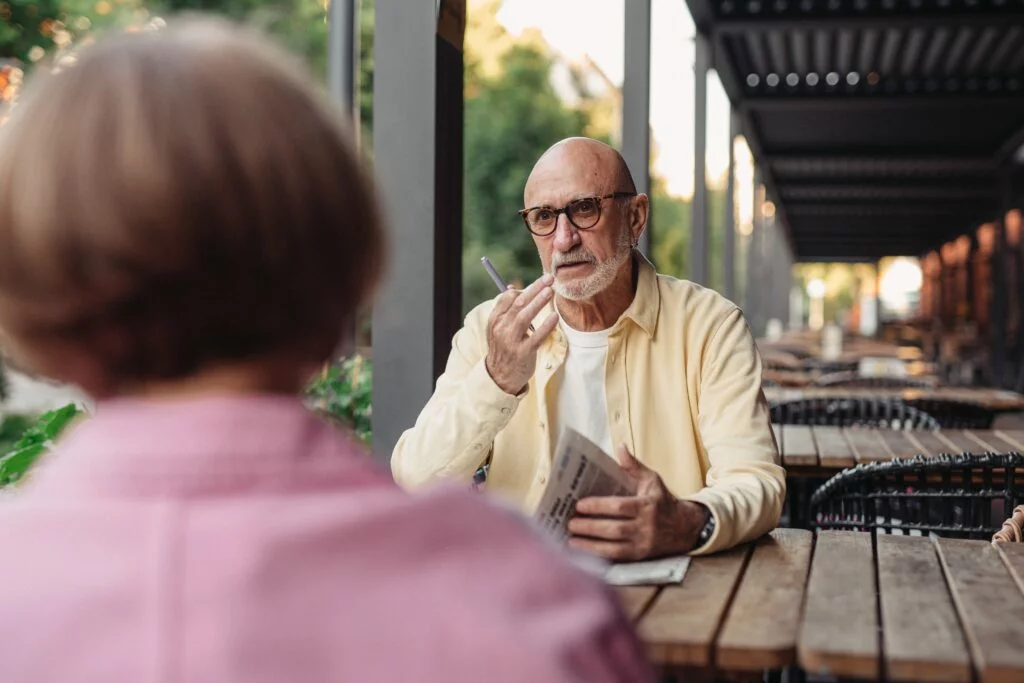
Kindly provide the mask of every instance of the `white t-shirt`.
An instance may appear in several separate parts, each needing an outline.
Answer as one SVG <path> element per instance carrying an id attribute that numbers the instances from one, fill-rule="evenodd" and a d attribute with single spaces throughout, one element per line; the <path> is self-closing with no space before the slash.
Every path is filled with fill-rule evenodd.
<path id="1" fill-rule="evenodd" d="M 614 456 L 607 414 L 607 405 L 605 391 L 605 362 L 607 355 L 610 330 L 591 332 L 581 332 L 560 321 L 560 328 L 566 337 L 568 349 L 557 387 L 556 420 L 555 442 L 560 437 L 565 427 L 570 427 L 598 445 L 608 454 Z"/>

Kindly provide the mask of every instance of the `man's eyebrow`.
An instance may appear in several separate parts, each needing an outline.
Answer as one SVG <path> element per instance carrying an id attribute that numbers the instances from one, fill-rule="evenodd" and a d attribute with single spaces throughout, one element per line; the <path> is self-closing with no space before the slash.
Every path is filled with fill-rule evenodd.
<path id="1" fill-rule="evenodd" d="M 576 193 L 570 196 L 570 198 L 560 205 L 564 206 L 569 203 L 583 199 L 589 199 L 599 197 L 602 193 L 591 191 L 585 191 Z M 534 205 L 528 208 L 554 208 L 557 203 L 547 202 Z"/>

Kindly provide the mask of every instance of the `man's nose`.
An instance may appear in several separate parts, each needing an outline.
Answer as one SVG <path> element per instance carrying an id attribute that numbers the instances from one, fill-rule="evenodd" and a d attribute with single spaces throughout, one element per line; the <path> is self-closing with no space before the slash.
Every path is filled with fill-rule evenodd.
<path id="1" fill-rule="evenodd" d="M 556 228 L 553 237 L 553 247 L 559 251 L 566 251 L 580 243 L 579 231 L 572 224 L 568 219 L 567 215 L 563 213 L 557 216 L 556 223 Z"/>

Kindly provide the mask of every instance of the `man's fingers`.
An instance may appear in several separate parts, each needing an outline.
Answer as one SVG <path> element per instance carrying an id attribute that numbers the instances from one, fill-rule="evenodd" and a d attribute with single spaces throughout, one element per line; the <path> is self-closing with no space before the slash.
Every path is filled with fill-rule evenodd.
<path id="1" fill-rule="evenodd" d="M 589 539 L 575 536 L 569 538 L 568 543 L 574 549 L 613 561 L 629 561 L 639 559 L 636 549 L 629 543 Z"/>
<path id="2" fill-rule="evenodd" d="M 549 286 L 553 283 L 553 277 L 548 274 L 544 274 L 524 289 L 522 294 L 530 298 L 536 296 L 538 292 Z"/>
<path id="3" fill-rule="evenodd" d="M 493 319 L 502 315 L 508 310 L 520 295 L 519 291 L 512 289 L 508 289 L 497 297 L 490 317 Z"/>
<path id="4" fill-rule="evenodd" d="M 538 295 L 541 292 L 552 284 L 553 280 L 550 275 L 546 274 L 532 283 L 525 289 L 521 293 L 514 303 L 512 308 L 518 311 L 530 304 Z"/>
<path id="5" fill-rule="evenodd" d="M 575 512 L 579 515 L 609 517 L 624 519 L 635 518 L 639 512 L 639 500 L 634 497 L 612 496 L 604 497 L 590 497 L 581 499 L 576 503 Z"/>
<path id="6" fill-rule="evenodd" d="M 607 519 L 577 516 L 570 519 L 567 530 L 574 536 L 584 536 L 599 540 L 626 541 L 633 539 L 636 534 L 636 524 L 631 520 Z"/>
<path id="7" fill-rule="evenodd" d="M 528 328 L 532 321 L 550 301 L 554 291 L 549 287 L 544 287 L 537 293 L 535 297 L 524 305 L 516 316 L 517 323 L 524 331 Z"/>
<path id="8" fill-rule="evenodd" d="M 557 325 L 558 321 L 558 313 L 552 312 L 534 331 L 527 342 L 530 349 L 534 350 L 540 347 L 545 340 L 553 331 Z"/>

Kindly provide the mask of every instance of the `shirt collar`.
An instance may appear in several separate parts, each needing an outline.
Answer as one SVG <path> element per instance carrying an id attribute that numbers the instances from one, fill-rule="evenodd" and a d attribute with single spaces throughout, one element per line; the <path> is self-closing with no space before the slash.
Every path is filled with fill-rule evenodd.
<path id="1" fill-rule="evenodd" d="M 638 251 L 634 251 L 634 257 L 638 270 L 637 286 L 633 301 L 612 327 L 613 331 L 621 325 L 623 320 L 628 319 L 632 321 L 645 332 L 649 337 L 653 337 L 656 331 L 661 302 L 656 269 L 650 261 Z M 554 310 L 554 302 L 545 306 L 541 312 L 533 319 L 533 327 L 538 327 Z"/>
<path id="2" fill-rule="evenodd" d="M 638 269 L 637 289 L 633 300 L 620 319 L 629 318 L 649 336 L 653 337 L 656 331 L 658 318 L 660 310 L 660 290 L 658 286 L 657 273 L 653 265 L 646 257 L 639 252 L 635 252 L 635 257 Z"/>

